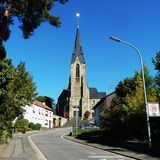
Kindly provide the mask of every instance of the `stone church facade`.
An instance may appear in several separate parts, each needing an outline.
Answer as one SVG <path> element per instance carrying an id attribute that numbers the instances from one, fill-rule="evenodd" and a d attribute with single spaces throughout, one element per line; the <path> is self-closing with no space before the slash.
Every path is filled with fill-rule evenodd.
<path id="1" fill-rule="evenodd" d="M 93 110 L 92 109 L 95 104 L 102 98 L 106 96 L 106 92 L 98 92 L 96 88 L 89 88 L 87 83 L 86 72 L 86 62 L 84 56 L 82 47 L 80 41 L 80 33 L 79 26 L 77 29 L 74 47 L 73 50 L 72 59 L 71 57 L 70 74 L 69 83 L 68 88 L 63 90 L 60 95 L 58 99 L 57 108 L 57 114 L 66 118 L 70 118 L 70 119 L 76 116 L 76 114 L 83 119 L 85 118 L 85 113 L 88 112 L 90 113 L 89 119 L 92 119 Z"/>

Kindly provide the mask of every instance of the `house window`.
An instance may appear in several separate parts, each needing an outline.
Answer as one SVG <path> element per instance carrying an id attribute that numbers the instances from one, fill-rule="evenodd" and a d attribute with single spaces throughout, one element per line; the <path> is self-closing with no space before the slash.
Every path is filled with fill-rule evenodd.
<path id="1" fill-rule="evenodd" d="M 48 120 L 45 120 L 45 125 L 48 125 Z"/>
<path id="2" fill-rule="evenodd" d="M 35 113 L 34 107 L 33 109 L 33 113 Z"/>
<path id="3" fill-rule="evenodd" d="M 45 115 L 48 116 L 48 111 L 46 111 Z"/>

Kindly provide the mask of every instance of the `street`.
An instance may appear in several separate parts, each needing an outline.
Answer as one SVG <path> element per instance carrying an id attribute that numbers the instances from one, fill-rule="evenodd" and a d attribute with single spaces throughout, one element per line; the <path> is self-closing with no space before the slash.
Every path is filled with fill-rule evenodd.
<path id="1" fill-rule="evenodd" d="M 69 133 L 71 130 L 71 128 L 57 128 L 55 129 L 46 131 L 36 132 L 31 132 L 24 134 L 19 133 L 19 134 L 14 135 L 14 138 L 10 140 L 7 146 L 3 151 L 0 156 L 0 160 L 54 160 L 128 160 L 132 158 L 123 157 L 118 154 L 113 153 L 89 146 L 84 145 L 76 142 L 71 141 L 72 137 L 70 140 L 64 139 L 64 135 Z M 159 158 L 154 157 L 154 158 L 146 155 L 129 151 L 127 153 L 132 157 L 137 157 L 141 159 L 153 159 L 158 160 Z M 107 146 L 105 146 L 101 148 L 105 148 Z M 114 147 L 112 147 L 113 151 Z"/>
<path id="2" fill-rule="evenodd" d="M 71 129 L 67 128 L 60 128 L 58 129 L 57 129 L 45 132 L 32 136 L 32 138 L 34 142 L 43 153 L 46 157 L 49 160 L 124 160 L 131 159 L 125 157 L 108 152 L 104 151 L 91 147 L 87 146 L 63 139 L 63 135 L 70 132 Z"/>

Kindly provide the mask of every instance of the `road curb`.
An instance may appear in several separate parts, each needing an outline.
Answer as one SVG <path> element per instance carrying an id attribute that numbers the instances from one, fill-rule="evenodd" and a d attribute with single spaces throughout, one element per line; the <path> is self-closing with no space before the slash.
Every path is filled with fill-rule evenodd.
<path id="1" fill-rule="evenodd" d="M 32 139 L 31 136 L 28 136 L 28 140 L 32 148 L 35 153 L 38 160 L 47 160 L 47 159 L 43 153 L 41 151 L 35 144 Z M 32 136 L 33 136 L 33 135 L 32 134 Z"/>
<path id="2" fill-rule="evenodd" d="M 108 149 L 98 146 L 92 145 L 81 140 L 73 138 L 72 136 L 72 138 L 67 135 L 64 135 L 63 137 L 64 139 L 72 141 L 78 143 L 88 146 L 99 149 L 105 151 L 106 151 L 117 154 L 123 156 L 137 160 L 144 160 L 144 159 L 136 157 L 134 157 L 130 155 L 125 154 L 114 151 L 112 151 Z"/>
<path id="3" fill-rule="evenodd" d="M 1 155 L 7 146 L 7 144 L 0 144 L 0 155 Z"/>

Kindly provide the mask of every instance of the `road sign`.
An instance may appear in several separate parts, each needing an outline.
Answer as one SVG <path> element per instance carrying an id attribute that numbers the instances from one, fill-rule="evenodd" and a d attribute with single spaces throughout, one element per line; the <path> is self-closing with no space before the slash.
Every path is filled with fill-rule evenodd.
<path id="1" fill-rule="evenodd" d="M 159 104 L 157 103 L 148 103 L 148 109 L 150 118 L 151 117 L 160 117 L 160 113 Z"/>

